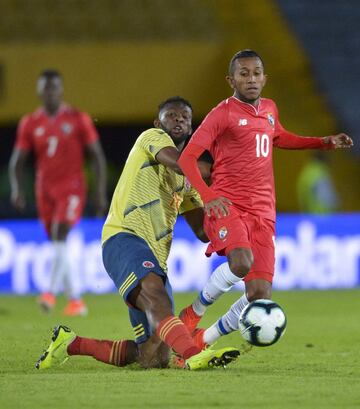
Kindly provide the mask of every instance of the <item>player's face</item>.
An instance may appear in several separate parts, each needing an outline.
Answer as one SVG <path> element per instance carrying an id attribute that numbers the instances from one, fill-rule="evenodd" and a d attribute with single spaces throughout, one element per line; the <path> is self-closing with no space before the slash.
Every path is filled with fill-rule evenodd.
<path id="1" fill-rule="evenodd" d="M 234 70 L 233 75 L 226 77 L 230 85 L 234 90 L 234 95 L 242 101 L 252 104 L 257 103 L 263 88 L 266 82 L 266 78 L 261 60 L 256 57 L 245 58 L 237 59 L 234 64 Z"/>
<path id="2" fill-rule="evenodd" d="M 178 145 L 185 141 L 191 134 L 192 130 L 192 112 L 190 108 L 182 103 L 169 103 L 160 111 L 158 119 L 154 121 L 154 125 L 162 129 L 170 135 L 176 145 Z"/>
<path id="3" fill-rule="evenodd" d="M 61 103 L 63 94 L 63 88 L 62 81 L 60 77 L 54 77 L 48 78 L 44 77 L 40 77 L 37 84 L 37 92 L 45 107 L 50 110 L 56 110 Z"/>

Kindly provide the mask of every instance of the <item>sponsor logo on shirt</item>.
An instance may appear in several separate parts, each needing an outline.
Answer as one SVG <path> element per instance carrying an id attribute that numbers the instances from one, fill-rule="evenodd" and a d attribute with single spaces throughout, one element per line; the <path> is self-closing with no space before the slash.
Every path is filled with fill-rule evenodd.
<path id="1" fill-rule="evenodd" d="M 154 263 L 153 263 L 150 261 L 144 261 L 142 264 L 143 267 L 148 268 L 153 268 L 155 267 Z"/>
<path id="2" fill-rule="evenodd" d="M 62 131 L 64 134 L 69 135 L 71 132 L 73 128 L 74 127 L 70 124 L 65 122 L 63 123 L 62 123 L 61 127 Z"/>
<path id="3" fill-rule="evenodd" d="M 226 227 L 224 226 L 225 227 L 221 227 L 219 231 L 219 237 L 221 240 L 225 240 L 226 237 L 228 232 Z"/>
<path id="4" fill-rule="evenodd" d="M 44 127 L 40 126 L 36 128 L 34 132 L 34 133 L 36 137 L 40 137 L 44 135 L 45 131 Z"/>
<path id="5" fill-rule="evenodd" d="M 275 122 L 273 115 L 270 113 L 267 114 L 268 120 L 271 126 L 274 126 Z"/>
<path id="6" fill-rule="evenodd" d="M 238 126 L 246 126 L 247 124 L 247 119 L 239 119 Z"/>

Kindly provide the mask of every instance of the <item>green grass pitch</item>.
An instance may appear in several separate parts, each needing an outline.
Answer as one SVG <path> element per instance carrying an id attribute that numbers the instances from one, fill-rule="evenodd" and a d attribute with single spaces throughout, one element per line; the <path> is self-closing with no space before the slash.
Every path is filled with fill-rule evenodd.
<path id="1" fill-rule="evenodd" d="M 64 318 L 60 313 L 65 301 L 61 298 L 57 309 L 53 314 L 43 315 L 37 308 L 34 297 L 14 297 L 1 295 L 0 300 L 0 408 L 157 408 L 200 408 L 323 409 L 336 408 L 343 409 L 360 408 L 360 290 L 343 291 L 303 292 L 276 292 L 273 298 L 283 306 L 288 316 L 288 327 L 284 336 L 276 345 L 266 348 L 254 348 L 225 370 L 221 369 L 193 372 L 182 370 L 141 370 L 137 368 L 118 368 L 102 364 L 89 357 L 73 357 L 62 367 L 45 371 L 36 371 L 34 363 L 49 342 L 51 330 L 55 324 L 62 323 L 71 327 L 80 335 L 107 339 L 117 339 L 132 336 L 126 310 L 117 294 L 86 297 L 90 311 L 88 317 Z M 204 326 L 213 323 L 240 294 L 232 291 L 209 309 L 202 322 Z M 218 341 L 219 346 L 240 346 L 243 342 L 239 333 L 234 333 Z M 192 300 L 196 294 L 176 294 L 175 299 L 178 310 Z"/>

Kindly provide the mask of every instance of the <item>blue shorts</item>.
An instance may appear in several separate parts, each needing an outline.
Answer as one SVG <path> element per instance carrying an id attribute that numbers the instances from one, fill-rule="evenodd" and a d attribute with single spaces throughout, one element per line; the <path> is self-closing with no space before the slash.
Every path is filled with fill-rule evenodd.
<path id="1" fill-rule="evenodd" d="M 163 280 L 166 291 L 171 301 L 173 311 L 174 306 L 172 290 L 167 275 L 161 267 L 152 251 L 144 239 L 132 234 L 121 232 L 111 237 L 104 243 L 102 251 L 103 263 L 108 274 L 113 281 L 119 292 L 128 306 L 130 319 L 135 335 L 135 343 L 144 343 L 153 333 L 147 319 L 145 313 L 131 306 L 127 300 L 129 293 L 138 286 L 139 281 L 150 273 L 154 273 L 160 276 Z"/>

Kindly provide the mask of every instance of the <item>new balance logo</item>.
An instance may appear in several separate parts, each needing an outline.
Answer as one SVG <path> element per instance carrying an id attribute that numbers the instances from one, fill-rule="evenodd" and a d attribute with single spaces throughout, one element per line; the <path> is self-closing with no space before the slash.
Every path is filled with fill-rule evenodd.
<path id="1" fill-rule="evenodd" d="M 243 126 L 247 125 L 247 119 L 239 119 L 238 126 Z"/>

